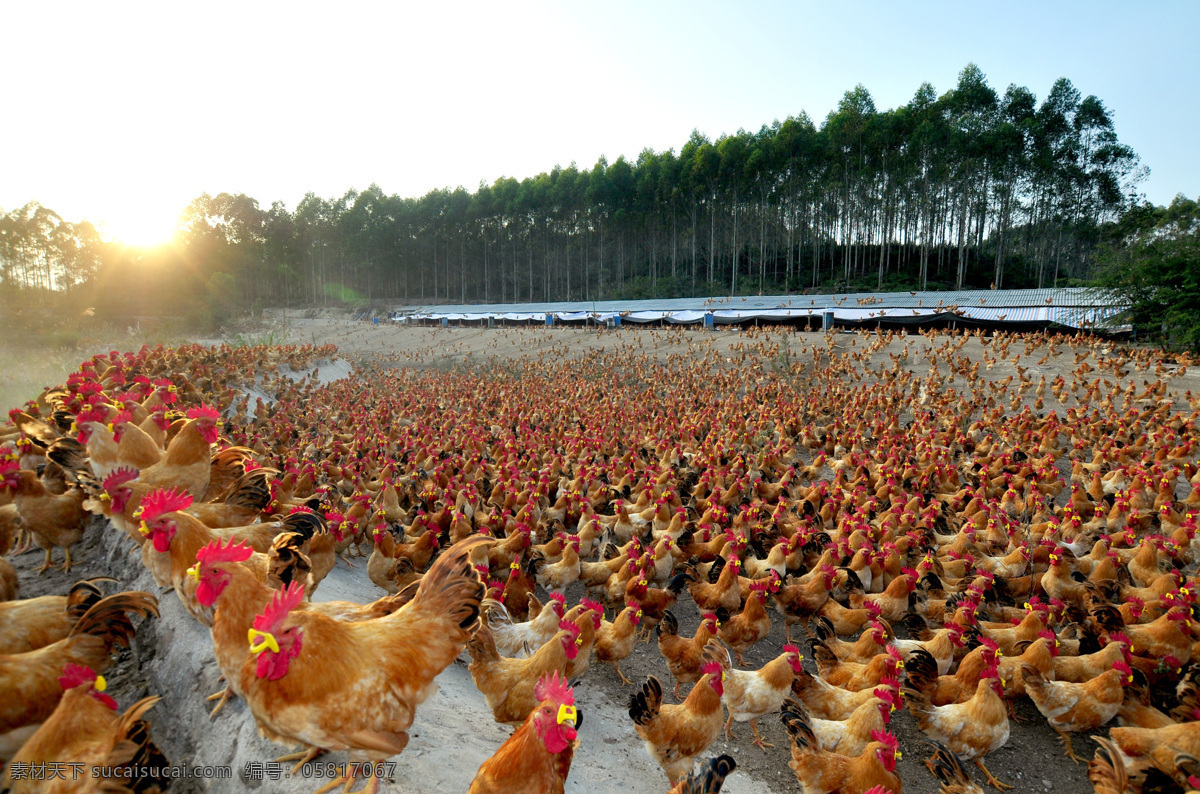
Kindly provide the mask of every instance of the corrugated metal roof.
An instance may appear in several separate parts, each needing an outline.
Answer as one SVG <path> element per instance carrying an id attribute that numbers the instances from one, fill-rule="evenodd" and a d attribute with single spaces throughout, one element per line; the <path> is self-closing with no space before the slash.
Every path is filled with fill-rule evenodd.
<path id="1" fill-rule="evenodd" d="M 1061 288 L 1056 289 L 988 290 L 865 293 L 697 298 L 667 298 L 630 301 L 584 301 L 508 304 L 433 304 L 396 307 L 395 313 L 441 316 L 451 314 L 496 314 L 507 313 L 532 314 L 594 312 L 602 313 L 658 311 L 662 312 L 736 310 L 760 310 L 783 309 L 822 311 L 841 309 L 881 309 L 902 308 L 944 309 L 951 306 L 962 308 L 1017 309 L 1051 307 L 1056 309 L 1069 308 L 1093 309 L 1115 305 L 1102 291 L 1086 288 Z"/>

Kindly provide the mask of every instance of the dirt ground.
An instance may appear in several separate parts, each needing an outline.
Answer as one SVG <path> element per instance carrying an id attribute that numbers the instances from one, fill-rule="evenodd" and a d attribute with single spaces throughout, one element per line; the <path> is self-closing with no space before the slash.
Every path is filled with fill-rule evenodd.
<path id="1" fill-rule="evenodd" d="M 711 350 L 721 352 L 730 366 L 774 367 L 777 361 L 829 343 L 823 333 L 770 334 L 769 341 L 781 344 L 776 360 L 741 361 L 740 353 L 748 337 L 737 329 L 700 330 L 627 328 L 617 331 L 557 329 L 412 329 L 325 317 L 277 319 L 241 338 L 248 342 L 334 343 L 347 360 L 393 367 L 499 366 L 525 356 L 577 356 L 629 345 L 663 360 L 669 355 L 694 355 Z M 309 791 L 318 780 L 253 781 L 238 777 L 247 761 L 269 761 L 283 750 L 255 736 L 253 718 L 241 703 L 232 703 L 216 720 L 208 722 L 203 696 L 219 689 L 207 631 L 184 613 L 173 595 L 163 596 L 163 618 L 150 624 L 110 677 L 120 702 L 147 693 L 162 695 L 166 701 L 150 713 L 157 739 L 174 763 L 232 764 L 234 781 L 183 781 L 173 791 Z M 439 679 L 440 692 L 418 710 L 409 748 L 398 758 L 389 792 L 465 791 L 478 766 L 501 744 L 508 731 L 494 724 L 463 663 L 452 665 Z M 566 791 L 665 792 L 665 777 L 642 748 L 626 712 L 633 687 L 623 685 L 610 667 L 594 663 L 575 691 L 586 720 Z M 1008 745 L 987 757 L 988 768 L 1017 792 L 1090 792 L 1085 768 L 1064 758 L 1055 734 L 1028 700 L 1020 702 Z M 77 579 L 91 575 L 114 575 L 127 587 L 157 590 L 123 540 L 97 521 L 80 547 L 84 563 L 68 575 L 54 570 L 41 577 L 32 574 L 41 561 L 41 553 L 14 558 L 21 575 L 22 597 L 64 592 Z M 761 734 L 776 747 L 766 752 L 750 745 L 748 725 L 737 726 L 737 740 L 718 739 L 706 755 L 731 754 L 739 765 L 724 789 L 730 792 L 796 792 L 800 788 L 787 764 L 789 741 L 776 716 L 762 719 Z M 896 712 L 892 724 L 904 755 L 897 768 L 907 792 L 937 792 L 938 784 L 922 763 L 931 754 L 910 713 Z M 340 563 L 316 594 L 316 600 L 345 599 L 365 602 L 381 595 L 367 578 L 363 565 L 353 570 Z M 1047 363 L 996 361 L 988 376 L 998 381 L 1027 366 L 1033 378 L 1072 377 L 1073 359 L 1066 349 Z M 674 683 L 654 642 L 639 645 L 621 668 L 636 682 L 654 674 L 670 689 Z M 907 366 L 920 375 L 930 371 L 921 349 L 935 343 L 913 335 L 869 355 L 875 366 L 908 349 Z M 779 654 L 784 641 L 782 622 L 774 612 L 771 636 L 745 653 L 749 669 L 756 669 Z M 696 608 L 685 592 L 676 608 L 683 634 L 691 635 L 699 624 Z M 1186 414 L 1183 391 L 1200 392 L 1200 371 L 1168 381 Z M 838 350 L 865 349 L 869 338 L 845 332 L 832 337 Z M 988 350 L 976 339 L 961 351 L 973 360 L 982 360 Z M 1080 736 L 1074 746 L 1080 757 L 1090 757 L 1096 745 Z M 1123 380 L 1154 380 L 1154 373 L 1130 371 Z M 583 593 L 581 586 L 568 591 L 568 603 L 575 603 Z M 31 397 L 43 384 L 28 384 Z M 328 760 L 346 760 L 341 753 Z"/>

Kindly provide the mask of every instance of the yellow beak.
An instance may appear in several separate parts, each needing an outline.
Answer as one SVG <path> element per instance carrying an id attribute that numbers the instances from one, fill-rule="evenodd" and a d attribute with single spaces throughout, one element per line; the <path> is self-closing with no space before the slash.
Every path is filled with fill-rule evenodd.
<path id="1" fill-rule="evenodd" d="M 106 679 L 102 676 L 98 676 L 94 682 L 93 686 L 96 691 L 104 692 L 107 687 Z"/>
<path id="2" fill-rule="evenodd" d="M 561 724 L 566 721 L 570 721 L 572 725 L 575 725 L 577 720 L 577 711 L 575 707 L 570 705 L 561 704 L 557 714 L 557 723 Z"/>

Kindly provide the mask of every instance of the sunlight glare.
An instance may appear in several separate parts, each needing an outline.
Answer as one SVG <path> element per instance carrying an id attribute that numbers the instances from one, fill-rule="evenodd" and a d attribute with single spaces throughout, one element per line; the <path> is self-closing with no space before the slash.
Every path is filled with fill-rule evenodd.
<path id="1" fill-rule="evenodd" d="M 119 207 L 115 206 L 111 207 L 109 217 L 100 225 L 100 231 L 104 237 L 131 247 L 140 248 L 154 248 L 170 242 L 175 236 L 179 208 L 165 206 L 159 207 L 148 207 L 130 203 Z"/>

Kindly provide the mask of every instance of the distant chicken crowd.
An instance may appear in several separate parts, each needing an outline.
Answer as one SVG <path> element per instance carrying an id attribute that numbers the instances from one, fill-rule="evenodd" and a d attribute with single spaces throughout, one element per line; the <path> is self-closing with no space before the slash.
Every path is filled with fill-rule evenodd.
<path id="1" fill-rule="evenodd" d="M 323 384 L 313 368 L 337 355 L 333 347 L 157 347 L 91 357 L 61 385 L 14 411 L 0 433 L 0 555 L 43 550 L 42 575 L 92 532 L 139 551 L 143 565 L 210 633 L 225 688 L 212 696 L 214 719 L 231 698 L 244 699 L 262 736 L 292 750 L 296 769 L 327 752 L 358 762 L 321 791 L 363 778 L 368 792 L 385 785 L 381 762 L 404 752 L 419 706 L 436 690 L 435 678 L 466 651 L 471 678 L 496 721 L 514 732 L 478 770 L 469 792 L 563 792 L 573 764 L 589 763 L 583 712 L 574 699 L 596 661 L 633 687 L 627 729 L 665 773 L 645 791 L 718 792 L 737 761 L 709 748 L 748 722 L 754 754 L 774 747 L 760 734 L 760 719 L 778 713 L 790 748 L 790 767 L 805 794 L 902 794 L 893 714 L 906 708 L 928 740 L 911 747 L 948 794 L 983 791 L 966 764 L 1001 790 L 984 759 L 1009 741 L 1015 701 L 1028 697 L 1075 762 L 1074 733 L 1096 735 L 1087 778 L 1102 793 L 1200 790 L 1200 626 L 1197 609 L 1200 399 L 1173 386 L 1196 361 L 1089 336 L 873 333 L 813 335 L 799 353 L 774 332 L 748 330 L 729 356 L 690 342 L 691 354 L 652 361 L 640 340 L 606 355 L 529 357 L 508 369 L 383 369 L 364 363 L 348 378 Z M 16 568 L 0 556 L 0 757 L 8 791 L 166 791 L 170 780 L 122 777 L 122 767 L 166 764 L 152 737 L 154 694 L 119 710 L 103 677 L 141 622 L 158 617 L 158 598 L 99 576 L 74 582 L 63 595 L 20 600 Z M 370 604 L 312 600 L 324 577 L 357 556 L 382 595 Z M 24 771 L 58 761 L 105 771 L 81 781 L 32 781 Z M 630 681 L 620 664 L 657 651 L 671 680 Z M 761 653 L 780 621 L 785 642 Z M 999 361 L 1018 377 L 989 378 Z M 1067 362 L 1049 381 L 1038 368 Z M 929 779 L 908 781 L 911 790 L 932 790 Z"/>

